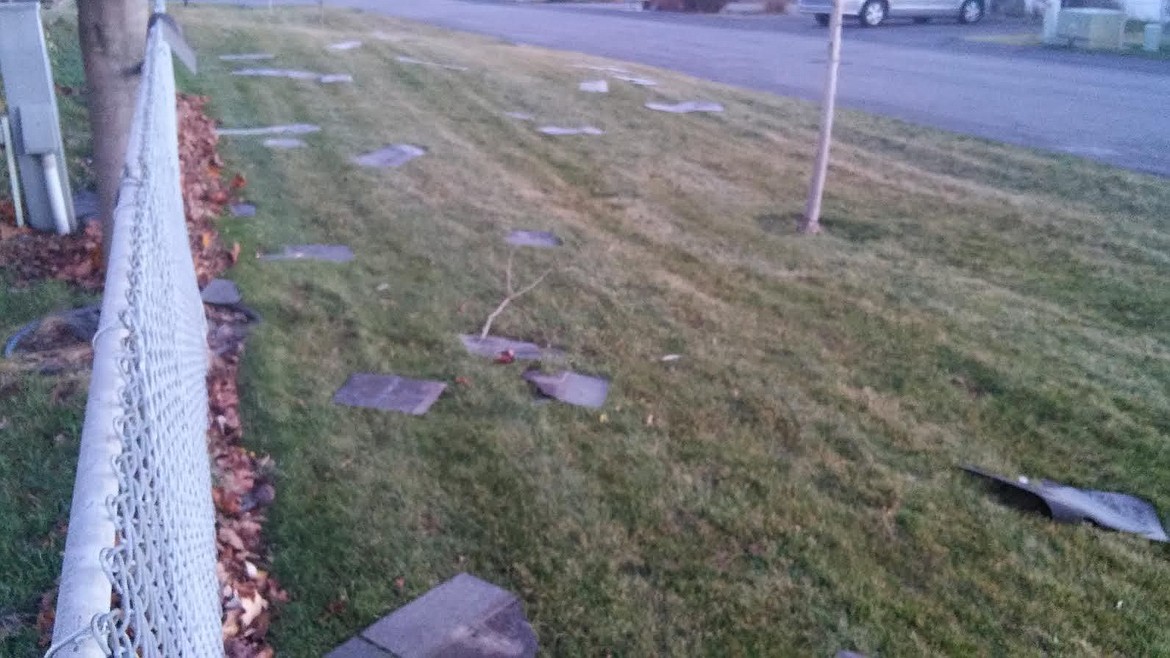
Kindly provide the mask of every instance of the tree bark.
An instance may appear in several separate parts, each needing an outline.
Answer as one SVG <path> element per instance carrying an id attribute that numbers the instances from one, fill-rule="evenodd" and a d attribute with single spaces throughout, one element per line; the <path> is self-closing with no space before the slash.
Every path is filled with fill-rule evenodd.
<path id="1" fill-rule="evenodd" d="M 113 231 L 113 213 L 122 174 L 130 127 L 132 122 L 145 50 L 148 18 L 147 0 L 78 0 L 79 38 L 86 76 L 87 102 L 93 149 L 93 164 L 98 192 L 103 232 L 103 263 L 108 257 Z"/>

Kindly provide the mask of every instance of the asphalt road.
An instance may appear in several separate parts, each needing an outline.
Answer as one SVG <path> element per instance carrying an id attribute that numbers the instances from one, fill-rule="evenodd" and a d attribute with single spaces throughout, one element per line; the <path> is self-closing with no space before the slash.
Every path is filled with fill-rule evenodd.
<path id="1" fill-rule="evenodd" d="M 967 37 L 988 33 L 1027 30 L 1028 26 L 991 22 L 975 27 L 944 23 L 921 26 L 892 24 L 868 31 L 848 25 L 843 48 L 838 100 L 841 105 L 955 132 L 1079 156 L 1170 177 L 1170 61 L 997 46 L 971 42 Z M 331 6 L 347 6 L 528 44 L 581 52 L 658 66 L 725 83 L 809 99 L 819 99 L 826 61 L 826 33 L 806 17 L 689 16 L 562 5 L 530 5 L 458 0 L 326 0 Z M 266 0 L 232 0 L 232 4 L 266 4 Z M 291 0 L 296 4 L 316 4 L 311 0 Z"/>

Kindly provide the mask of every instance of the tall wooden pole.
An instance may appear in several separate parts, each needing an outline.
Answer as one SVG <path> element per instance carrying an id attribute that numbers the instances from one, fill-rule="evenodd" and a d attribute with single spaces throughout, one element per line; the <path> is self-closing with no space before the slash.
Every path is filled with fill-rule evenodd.
<path id="1" fill-rule="evenodd" d="M 821 125 L 814 170 L 811 179 L 805 213 L 799 228 L 800 232 L 812 234 L 820 232 L 820 216 L 824 187 L 829 160 L 832 127 L 835 110 L 835 103 L 840 55 L 843 9 L 843 0 L 834 0 L 829 27 L 830 36 L 828 65 L 821 118 Z"/>

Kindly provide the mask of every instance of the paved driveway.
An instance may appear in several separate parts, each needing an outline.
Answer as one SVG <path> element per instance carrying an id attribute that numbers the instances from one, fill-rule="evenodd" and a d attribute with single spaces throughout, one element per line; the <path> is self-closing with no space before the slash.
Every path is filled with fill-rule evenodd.
<path id="1" fill-rule="evenodd" d="M 1019 31 L 1016 25 L 994 22 L 973 28 L 941 23 L 927 26 L 891 25 L 869 30 L 849 26 L 844 43 L 839 98 L 842 105 L 946 130 L 1038 148 L 1080 155 L 1120 166 L 1170 176 L 1170 61 L 1021 49 L 973 43 L 965 38 L 982 32 Z M 694 16 L 557 5 L 524 5 L 454 0 L 327 0 L 330 5 L 343 5 L 530 44 L 594 54 L 673 69 L 711 80 L 809 99 L 819 98 L 826 57 L 826 32 L 803 17 Z M 266 0 L 243 0 L 248 4 L 263 4 Z"/>

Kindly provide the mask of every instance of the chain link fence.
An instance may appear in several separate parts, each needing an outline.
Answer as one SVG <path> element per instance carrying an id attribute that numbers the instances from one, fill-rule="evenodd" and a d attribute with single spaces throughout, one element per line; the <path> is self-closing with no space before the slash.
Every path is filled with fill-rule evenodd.
<path id="1" fill-rule="evenodd" d="M 208 658 L 223 656 L 207 434 L 208 424 L 206 324 L 188 241 L 180 184 L 173 57 L 160 23 L 151 28 L 115 222 L 98 333 L 94 340 L 94 365 L 83 431 L 51 647 L 46 656 Z"/>

